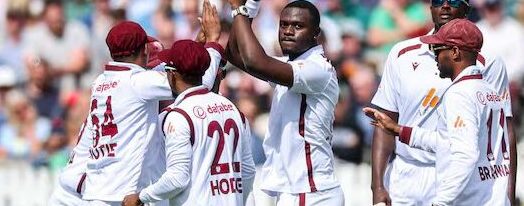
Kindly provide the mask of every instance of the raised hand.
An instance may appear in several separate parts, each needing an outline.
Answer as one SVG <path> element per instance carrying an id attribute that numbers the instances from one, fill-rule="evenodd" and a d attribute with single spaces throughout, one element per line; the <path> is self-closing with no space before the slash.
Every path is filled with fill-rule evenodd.
<path id="1" fill-rule="evenodd" d="M 216 7 L 209 2 L 209 0 L 204 0 L 203 7 L 203 14 L 201 20 L 202 31 L 204 34 L 206 42 L 218 42 L 221 32 L 220 17 L 219 19 L 218 13 Z"/>
<path id="2" fill-rule="evenodd" d="M 232 8 L 236 8 L 240 6 L 245 4 L 246 0 L 228 0 L 228 1 L 230 4 Z"/>
<path id="3" fill-rule="evenodd" d="M 368 117 L 372 118 L 371 124 L 382 129 L 388 133 L 392 135 L 398 136 L 398 135 L 400 131 L 400 126 L 387 115 L 386 114 L 381 112 L 376 109 L 368 107 L 367 107 L 363 109 L 363 110 Z"/>

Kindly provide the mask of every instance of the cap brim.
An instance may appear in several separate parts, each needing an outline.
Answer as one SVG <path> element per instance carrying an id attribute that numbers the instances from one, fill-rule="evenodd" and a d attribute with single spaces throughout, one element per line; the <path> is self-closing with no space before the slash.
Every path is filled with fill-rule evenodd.
<path id="1" fill-rule="evenodd" d="M 421 42 L 425 43 L 426 44 L 443 44 L 446 42 L 442 40 L 435 35 L 427 35 L 429 36 L 424 36 L 420 38 Z"/>
<path id="2" fill-rule="evenodd" d="M 164 61 L 159 60 L 161 59 L 156 58 L 154 59 L 149 61 L 146 66 L 149 68 L 153 68 L 161 64 Z"/>
<path id="3" fill-rule="evenodd" d="M 169 67 L 170 64 L 172 66 L 171 62 L 169 61 L 171 61 L 169 56 L 170 52 L 170 49 L 165 49 L 161 51 L 157 54 L 157 59 L 161 61 L 162 62 L 166 63 Z"/>
<path id="4" fill-rule="evenodd" d="M 155 38 L 150 36 L 149 36 L 147 36 L 146 43 L 155 42 L 156 41 L 160 41 Z"/>

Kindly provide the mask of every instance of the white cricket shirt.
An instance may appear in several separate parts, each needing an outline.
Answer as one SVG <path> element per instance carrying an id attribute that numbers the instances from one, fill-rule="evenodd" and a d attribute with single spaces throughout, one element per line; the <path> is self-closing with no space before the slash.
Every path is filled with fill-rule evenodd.
<path id="1" fill-rule="evenodd" d="M 444 91 L 452 83 L 449 78 L 444 79 L 439 77 L 439 72 L 433 52 L 429 50 L 429 45 L 422 43 L 419 37 L 397 43 L 390 52 L 386 62 L 379 87 L 371 103 L 383 109 L 393 112 L 399 112 L 398 123 L 402 125 L 417 125 L 430 130 L 435 130 L 437 125 L 438 118 L 432 112 L 439 102 Z M 509 83 L 505 66 L 500 58 L 487 57 L 480 54 L 477 59 L 477 64 L 481 70 L 485 80 L 494 87 L 498 94 L 504 97 L 506 115 L 511 117 L 511 107 L 509 95 Z M 396 148 L 395 153 L 406 161 L 421 164 L 433 165 L 435 161 L 435 154 L 429 152 L 411 148 L 409 146 L 396 141 Z"/>
<path id="2" fill-rule="evenodd" d="M 260 174 L 263 181 L 261 187 L 265 191 L 271 194 L 275 192 L 295 193 L 313 192 L 333 188 L 339 185 L 335 177 L 333 168 L 334 160 L 331 144 L 334 116 L 334 108 L 338 101 L 339 88 L 335 69 L 324 56 L 324 51 L 320 45 L 312 48 L 294 60 L 287 62 L 293 66 L 293 86 L 289 88 L 281 85 L 275 85 L 269 119 L 268 129 L 263 144 L 266 160 Z"/>
<path id="3" fill-rule="evenodd" d="M 112 62 L 107 65 L 110 69 L 99 76 L 93 85 L 92 92 L 98 90 L 107 95 L 107 90 L 124 96 L 129 95 L 125 98 L 125 104 L 119 103 L 118 109 L 125 114 L 127 123 L 135 121 L 136 125 L 126 126 L 135 129 L 145 128 L 150 133 L 152 126 L 148 124 L 157 124 L 158 99 L 173 99 L 171 90 L 164 73 L 164 63 L 158 69 L 152 70 L 145 70 L 136 65 L 114 62 Z M 106 153 L 111 149 L 111 147 L 103 149 L 97 151 L 89 148 L 95 143 L 93 139 L 96 135 L 95 130 L 102 130 L 91 123 L 92 117 L 90 113 L 89 116 L 81 128 L 78 142 L 71 155 L 69 164 L 65 167 L 59 177 L 59 185 L 67 191 L 71 193 L 80 195 L 85 191 L 86 169 L 86 164 L 88 160 L 95 155 L 99 156 Z M 142 180 L 133 182 L 121 183 L 122 188 L 136 188 L 135 192 L 140 192 L 139 186 L 142 188 L 152 183 L 158 179 L 165 169 L 165 164 L 158 164 L 158 162 L 165 162 L 165 158 L 163 147 L 156 145 L 154 149 L 159 150 L 156 155 L 147 155 L 149 165 L 142 165 L 143 169 L 147 167 L 152 169 L 143 173 L 133 169 L 133 177 L 138 175 Z M 207 43 L 205 46 L 211 58 L 210 65 L 203 77 L 203 85 L 211 89 L 214 83 L 220 64 L 224 50 L 219 44 L 213 43 Z M 93 188 L 86 197 L 101 200 L 112 201 L 118 197 L 122 197 L 116 201 L 123 200 L 123 194 L 129 194 L 131 193 L 117 192 L 115 188 L 109 188 L 105 190 L 98 190 L 98 188 Z M 113 85 L 99 82 L 109 78 L 120 79 L 128 79 L 133 85 L 120 86 L 118 91 L 113 90 Z M 147 121 L 137 120 L 143 116 L 138 116 L 141 112 L 135 109 L 141 104 L 149 109 L 142 109 L 142 112 L 147 112 Z M 90 175 L 94 178 L 96 176 L 103 178 L 110 179 L 111 175 L 119 175 L 119 173 L 103 175 Z M 112 109 L 115 108 L 113 102 L 124 102 L 124 100 L 112 97 L 111 102 Z M 105 116 L 97 116 L 100 127 L 105 120 Z M 158 136 L 163 137 L 160 130 L 155 132 Z M 105 103 L 107 99 L 101 102 L 97 99 L 97 104 Z M 154 109 L 155 113 L 148 113 Z M 147 72 L 143 74 L 137 74 L 141 72 Z M 126 180 L 120 180 L 120 182 L 126 182 Z M 143 186 L 142 182 L 148 182 Z M 119 120 L 124 118 L 119 116 Z M 142 183 L 137 185 L 138 181 Z M 138 145 L 135 149 L 139 149 Z"/>
<path id="4" fill-rule="evenodd" d="M 437 115 L 440 120 L 436 130 L 430 130 L 418 127 L 403 127 L 399 140 L 414 147 L 434 152 L 438 157 L 436 161 L 436 172 L 437 183 L 436 196 L 433 202 L 437 205 L 510 205 L 506 191 L 510 172 L 509 161 L 509 143 L 505 111 L 505 101 L 494 88 L 482 79 L 481 68 L 474 66 L 470 66 L 460 73 L 443 97 L 443 104 L 437 107 Z"/>
<path id="5" fill-rule="evenodd" d="M 203 86 L 197 86 L 189 89 L 180 94 L 173 103 L 159 116 L 165 136 L 165 146 L 167 165 L 167 170 L 157 182 L 149 186 L 140 192 L 140 199 L 146 203 L 170 198 L 170 205 L 204 205 L 208 206 L 215 205 L 243 205 L 243 192 L 250 192 L 243 190 L 243 180 L 254 178 L 255 172 L 254 162 L 251 155 L 250 140 L 251 136 L 248 121 L 227 98 L 211 92 Z"/>

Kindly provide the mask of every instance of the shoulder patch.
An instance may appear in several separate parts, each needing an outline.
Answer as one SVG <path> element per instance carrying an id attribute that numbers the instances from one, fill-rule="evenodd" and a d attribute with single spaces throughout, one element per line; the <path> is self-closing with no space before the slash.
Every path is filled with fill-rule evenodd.
<path id="1" fill-rule="evenodd" d="M 409 51 L 421 48 L 422 44 L 415 44 L 417 45 L 412 45 L 404 48 L 400 50 L 397 57 L 399 57 Z"/>

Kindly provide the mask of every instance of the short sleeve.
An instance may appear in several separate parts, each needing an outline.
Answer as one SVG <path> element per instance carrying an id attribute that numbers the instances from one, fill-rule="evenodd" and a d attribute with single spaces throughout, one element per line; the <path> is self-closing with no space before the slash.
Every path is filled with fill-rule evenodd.
<path id="1" fill-rule="evenodd" d="M 298 60 L 288 63 L 292 66 L 293 72 L 293 85 L 290 89 L 290 91 L 306 94 L 313 94 L 322 92 L 327 85 L 332 75 L 332 74 L 327 67 L 316 62 L 309 60 Z"/>
<path id="2" fill-rule="evenodd" d="M 398 71 L 394 65 L 394 61 L 395 57 L 393 55 L 395 50 L 392 50 L 389 55 L 388 59 L 386 61 L 385 65 L 379 86 L 371 102 L 372 104 L 377 106 L 383 109 L 393 112 L 398 112 L 398 100 L 400 97 L 400 87 L 399 89 L 400 76 L 398 75 Z"/>
<path id="3" fill-rule="evenodd" d="M 168 100 L 173 99 L 171 88 L 168 81 L 166 72 L 156 71 L 144 71 L 136 73 L 131 76 L 131 83 L 136 94 L 142 99 L 147 101 L 154 100 Z"/>

